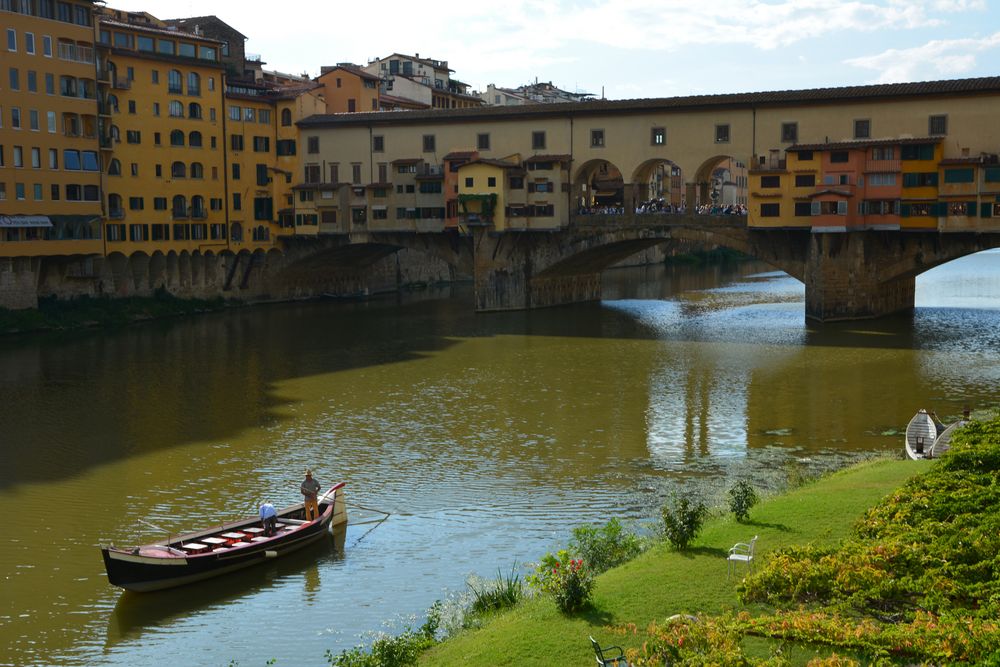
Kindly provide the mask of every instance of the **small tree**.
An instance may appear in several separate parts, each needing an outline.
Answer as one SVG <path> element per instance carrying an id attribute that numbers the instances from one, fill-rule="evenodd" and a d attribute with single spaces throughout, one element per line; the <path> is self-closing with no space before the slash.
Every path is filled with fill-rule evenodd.
<path id="1" fill-rule="evenodd" d="M 644 542 L 637 534 L 625 528 L 617 518 L 612 518 L 602 526 L 583 525 L 573 529 L 573 537 L 570 542 L 570 551 L 580 554 L 584 561 L 588 563 L 595 573 L 600 573 L 617 566 L 634 558 L 644 550 Z"/>
<path id="2" fill-rule="evenodd" d="M 728 491 L 729 499 L 729 507 L 736 517 L 737 521 L 742 522 L 749 518 L 750 509 L 759 502 L 759 497 L 752 485 L 748 482 L 744 480 L 740 480 L 733 485 Z"/>
<path id="3" fill-rule="evenodd" d="M 664 505 L 661 511 L 664 527 L 664 533 L 669 542 L 678 550 L 684 550 L 700 531 L 709 511 L 702 502 L 694 503 L 686 497 L 673 494 L 670 501 Z"/>

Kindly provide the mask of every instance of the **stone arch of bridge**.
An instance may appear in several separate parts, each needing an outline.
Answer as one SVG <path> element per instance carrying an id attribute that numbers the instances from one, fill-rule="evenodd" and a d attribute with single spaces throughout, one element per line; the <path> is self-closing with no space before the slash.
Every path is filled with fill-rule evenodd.
<path id="1" fill-rule="evenodd" d="M 535 277 L 542 278 L 599 273 L 632 255 L 654 246 L 668 243 L 708 249 L 723 247 L 735 250 L 775 267 L 804 282 L 808 239 L 805 233 L 790 239 L 781 232 L 752 233 L 739 225 L 707 225 L 691 223 L 691 225 L 673 224 L 654 229 L 622 229 L 578 235 L 558 253 L 546 253 L 555 260 L 545 264 L 541 257 L 535 260 Z M 790 243 L 795 246 L 789 251 Z"/>
<path id="2" fill-rule="evenodd" d="M 633 201 L 630 190 L 626 186 L 622 170 L 613 162 L 603 159 L 592 159 L 585 162 L 577 168 L 572 183 L 572 208 L 576 211 L 605 208 L 628 208 Z"/>
<path id="3" fill-rule="evenodd" d="M 473 264 L 471 242 L 469 238 L 450 233 L 436 234 L 417 234 L 402 232 L 368 232 L 370 233 L 323 239 L 287 239 L 283 249 L 285 260 L 281 270 L 317 269 L 324 267 L 331 270 L 355 271 L 364 269 L 389 256 L 402 250 L 416 251 L 447 264 L 454 277 L 471 277 Z M 268 263 L 272 264 L 274 258 L 269 252 Z"/>

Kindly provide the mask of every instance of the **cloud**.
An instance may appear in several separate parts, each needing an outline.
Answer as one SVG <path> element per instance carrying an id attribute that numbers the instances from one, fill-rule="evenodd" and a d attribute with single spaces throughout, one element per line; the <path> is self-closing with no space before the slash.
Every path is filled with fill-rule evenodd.
<path id="1" fill-rule="evenodd" d="M 966 38 L 949 40 L 932 40 L 921 46 L 905 49 L 890 49 L 875 55 L 848 59 L 842 62 L 848 65 L 877 71 L 879 75 L 875 81 L 879 83 L 922 80 L 934 78 L 950 78 L 967 73 L 974 69 L 977 63 L 977 54 L 1000 48 L 1000 31 L 987 37 L 979 39 Z"/>

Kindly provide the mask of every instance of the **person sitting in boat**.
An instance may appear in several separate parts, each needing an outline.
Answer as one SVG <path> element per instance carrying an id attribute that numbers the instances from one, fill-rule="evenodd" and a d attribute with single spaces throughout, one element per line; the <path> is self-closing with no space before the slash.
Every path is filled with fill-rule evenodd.
<path id="1" fill-rule="evenodd" d="M 276 531 L 276 519 L 277 513 L 275 507 L 270 502 L 266 502 L 260 506 L 260 515 L 265 536 L 269 537 L 274 535 Z"/>
<path id="2" fill-rule="evenodd" d="M 302 483 L 300 488 L 301 492 L 304 497 L 304 504 L 306 520 L 309 521 L 316 519 L 319 515 L 317 496 L 318 492 L 321 488 L 319 482 L 315 480 L 312 476 L 311 470 L 307 470 L 305 474 L 305 479 Z"/>

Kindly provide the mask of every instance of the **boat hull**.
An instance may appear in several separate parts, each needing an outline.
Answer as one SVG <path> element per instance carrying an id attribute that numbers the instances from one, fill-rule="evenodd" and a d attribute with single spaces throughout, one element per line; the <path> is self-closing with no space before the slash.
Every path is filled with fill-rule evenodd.
<path id="1" fill-rule="evenodd" d="M 904 445 L 907 456 L 911 459 L 918 460 L 930 458 L 933 445 L 939 433 L 937 420 L 925 410 L 919 410 L 910 421 L 907 426 L 904 441 Z"/>
<path id="2" fill-rule="evenodd" d="M 158 543 L 127 550 L 103 546 L 102 552 L 109 583 L 127 590 L 145 592 L 160 590 L 190 584 L 257 565 L 300 549 L 324 537 L 332 526 L 336 528 L 346 526 L 347 517 L 343 499 L 343 483 L 332 488 L 328 500 L 320 504 L 320 517 L 312 522 L 303 522 L 286 532 L 265 540 L 244 543 L 224 551 L 188 555 L 169 545 L 195 541 L 206 536 L 209 531 L 184 535 L 169 544 Z M 236 530 L 260 522 L 249 520 L 225 526 L 215 532 Z M 279 521 L 302 510 L 300 504 L 279 511 Z"/>

